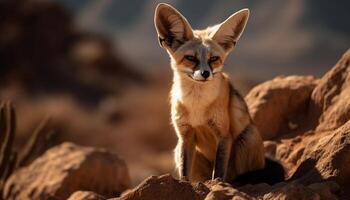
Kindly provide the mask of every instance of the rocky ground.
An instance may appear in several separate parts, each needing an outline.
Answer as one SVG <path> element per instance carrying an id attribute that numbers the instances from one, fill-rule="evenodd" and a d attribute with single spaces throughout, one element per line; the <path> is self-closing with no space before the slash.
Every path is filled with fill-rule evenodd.
<path id="1" fill-rule="evenodd" d="M 171 175 L 151 176 L 136 187 L 132 188 L 127 163 L 114 154 L 102 149 L 81 146 L 70 143 L 64 143 L 50 149 L 26 167 L 21 168 L 14 172 L 6 182 L 3 194 L 3 199 L 52 199 L 87 200 L 112 198 L 116 200 L 126 200 L 141 199 L 145 200 L 168 199 L 196 199 L 200 200 L 245 199 L 350 199 L 350 176 L 350 51 L 349 49 L 333 68 L 321 78 L 299 76 L 279 77 L 261 84 L 252 89 L 246 98 L 252 117 L 257 125 L 264 139 L 267 153 L 279 160 L 286 167 L 286 181 L 273 185 L 264 184 L 248 185 L 236 188 L 226 183 L 215 180 L 208 181 L 204 183 L 192 183 L 175 179 Z"/>

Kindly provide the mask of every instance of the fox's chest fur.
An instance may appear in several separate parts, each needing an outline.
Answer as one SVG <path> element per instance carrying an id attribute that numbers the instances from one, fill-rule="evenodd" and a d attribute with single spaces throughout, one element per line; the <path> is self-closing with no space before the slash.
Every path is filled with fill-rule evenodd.
<path id="1" fill-rule="evenodd" d="M 205 125 L 205 124 L 210 116 L 208 114 L 220 115 L 220 111 L 218 110 L 214 113 L 208 113 L 211 111 L 210 107 L 217 99 L 219 95 L 219 89 L 221 85 L 221 81 L 214 81 L 210 84 L 206 84 L 196 83 L 190 80 L 186 83 L 180 82 L 175 80 L 172 90 L 172 99 L 175 104 L 178 103 L 186 109 L 187 121 L 188 124 L 194 127 Z M 174 110 L 175 114 L 182 115 L 181 110 Z"/>
<path id="2" fill-rule="evenodd" d="M 219 136 L 218 134 L 226 133 L 229 134 L 229 121 L 228 100 L 229 92 L 226 88 L 227 86 L 222 76 L 212 81 L 212 82 L 204 84 L 194 82 L 190 80 L 177 80 L 178 77 L 175 76 L 172 92 L 172 120 L 175 128 L 181 128 L 181 126 L 185 126 L 190 127 L 195 134 L 196 142 L 196 148 L 204 154 L 210 160 L 214 159 L 217 139 Z M 227 130 L 225 132 L 219 131 L 215 129 Z M 184 131 L 176 131 L 179 133 Z M 180 138 L 185 136 L 180 136 Z"/>
<path id="3" fill-rule="evenodd" d="M 173 117 L 177 118 L 181 117 L 185 115 L 187 124 L 193 127 L 202 126 L 207 124 L 208 120 L 216 120 L 216 118 L 220 118 L 220 116 L 225 114 L 224 112 L 227 108 L 214 108 L 216 102 L 220 100 L 220 96 L 226 96 L 229 94 L 224 94 L 223 86 L 225 88 L 224 81 L 221 77 L 213 80 L 212 82 L 204 84 L 199 83 L 183 78 L 177 77 L 175 74 L 171 95 L 173 108 L 172 111 Z M 179 104 L 186 110 L 177 109 L 175 105 Z"/>

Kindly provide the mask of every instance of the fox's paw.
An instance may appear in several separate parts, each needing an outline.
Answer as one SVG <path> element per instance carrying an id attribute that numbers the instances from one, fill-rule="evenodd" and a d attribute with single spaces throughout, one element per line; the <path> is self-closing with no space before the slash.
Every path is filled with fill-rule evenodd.
<path id="1" fill-rule="evenodd" d="M 186 176 L 181 176 L 180 180 L 185 181 L 189 181 L 189 178 Z"/>

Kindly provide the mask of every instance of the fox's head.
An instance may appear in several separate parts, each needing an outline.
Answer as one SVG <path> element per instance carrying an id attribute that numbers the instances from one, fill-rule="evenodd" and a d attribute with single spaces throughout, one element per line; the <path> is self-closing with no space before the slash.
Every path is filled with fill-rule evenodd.
<path id="1" fill-rule="evenodd" d="M 226 58 L 229 53 L 234 47 L 239 39 L 246 25 L 249 15 L 249 9 L 243 9 L 235 13 L 223 22 L 219 24 L 204 30 L 193 30 L 191 26 L 183 15 L 170 5 L 162 3 L 156 7 L 154 21 L 158 35 L 160 45 L 167 50 L 171 58 L 172 66 L 173 70 L 184 76 L 192 80 L 200 82 L 208 81 L 213 79 L 217 73 L 222 71 L 223 65 Z"/>

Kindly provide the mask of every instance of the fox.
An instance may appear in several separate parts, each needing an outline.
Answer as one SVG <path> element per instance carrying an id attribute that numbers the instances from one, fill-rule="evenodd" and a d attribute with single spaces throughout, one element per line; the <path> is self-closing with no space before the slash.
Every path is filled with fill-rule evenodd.
<path id="1" fill-rule="evenodd" d="M 265 156 L 262 138 L 250 115 L 244 99 L 232 84 L 229 77 L 223 70 L 225 60 L 229 54 L 235 47 L 243 32 L 247 23 L 250 13 L 249 9 L 243 9 L 233 14 L 221 23 L 202 30 L 193 30 L 186 18 L 177 10 L 169 4 L 161 3 L 155 8 L 154 22 L 160 46 L 166 50 L 170 57 L 173 80 L 170 96 L 171 112 L 171 121 L 178 138 L 174 153 L 177 171 L 180 179 L 198 182 L 219 178 L 224 181 L 233 183 L 235 179 L 250 179 L 245 173 L 252 172 L 256 173 L 263 170 L 267 162 Z"/>

